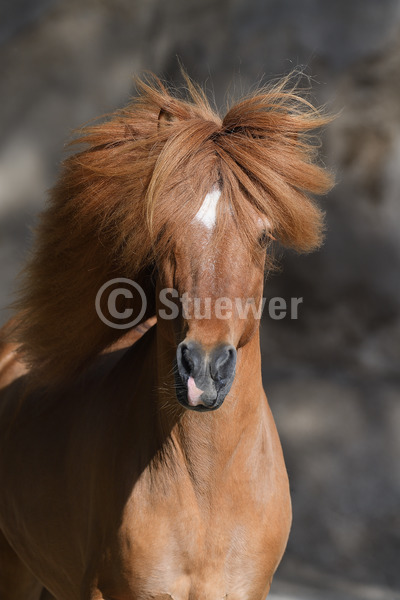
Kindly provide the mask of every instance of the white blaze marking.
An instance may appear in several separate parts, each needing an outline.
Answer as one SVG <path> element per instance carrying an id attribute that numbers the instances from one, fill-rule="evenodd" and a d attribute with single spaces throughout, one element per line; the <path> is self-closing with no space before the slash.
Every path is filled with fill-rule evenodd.
<path id="1" fill-rule="evenodd" d="M 221 190 L 215 185 L 210 192 L 206 195 L 202 204 L 202 205 L 195 216 L 195 219 L 199 221 L 205 225 L 208 229 L 212 229 L 215 225 L 216 221 L 217 210 L 217 206 L 219 199 L 221 195 Z"/>

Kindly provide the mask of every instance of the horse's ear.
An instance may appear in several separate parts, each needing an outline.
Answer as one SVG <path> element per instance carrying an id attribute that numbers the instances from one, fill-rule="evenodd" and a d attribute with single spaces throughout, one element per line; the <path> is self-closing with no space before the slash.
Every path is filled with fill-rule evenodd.
<path id="1" fill-rule="evenodd" d="M 173 123 L 178 119 L 171 113 L 162 108 L 161 108 L 159 113 L 158 120 L 158 129 L 160 129 Z"/>

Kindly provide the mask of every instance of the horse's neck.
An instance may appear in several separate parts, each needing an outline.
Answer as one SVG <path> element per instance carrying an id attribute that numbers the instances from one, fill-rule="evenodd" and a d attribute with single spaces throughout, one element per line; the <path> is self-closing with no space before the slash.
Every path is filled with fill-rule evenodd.
<path id="1" fill-rule="evenodd" d="M 188 471 L 193 483 L 200 493 L 204 493 L 208 487 L 214 487 L 218 480 L 232 463 L 232 457 L 241 453 L 243 443 L 262 444 L 269 421 L 269 412 L 262 387 L 259 335 L 257 333 L 244 348 L 239 349 L 235 379 L 231 390 L 221 407 L 215 411 L 201 413 L 177 408 L 177 401 L 170 392 L 167 398 L 163 392 L 164 386 L 160 385 L 159 412 L 160 427 L 165 431 L 170 431 L 169 441 L 177 452 Z M 163 371 L 167 354 L 165 340 L 159 340 L 157 350 L 159 354 L 159 380 L 163 381 L 171 376 L 171 367 Z M 174 386 L 170 380 L 166 387 Z"/>

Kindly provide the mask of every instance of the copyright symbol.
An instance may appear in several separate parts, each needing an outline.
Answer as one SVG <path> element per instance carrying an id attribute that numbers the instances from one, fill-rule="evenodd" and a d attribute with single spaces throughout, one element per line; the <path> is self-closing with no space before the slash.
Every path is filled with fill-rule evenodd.
<path id="1" fill-rule="evenodd" d="M 143 319 L 147 306 L 147 299 L 144 291 L 140 285 L 136 282 L 127 278 L 116 278 L 106 282 L 101 286 L 96 295 L 95 304 L 96 313 L 103 323 L 114 329 L 127 329 L 131 328 L 137 324 Z M 136 312 L 140 308 L 139 313 Z"/>

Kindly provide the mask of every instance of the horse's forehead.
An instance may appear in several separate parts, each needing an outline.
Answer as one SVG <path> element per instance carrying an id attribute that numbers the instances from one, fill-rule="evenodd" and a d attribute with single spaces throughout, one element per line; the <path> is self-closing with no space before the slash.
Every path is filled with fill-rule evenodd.
<path id="1" fill-rule="evenodd" d="M 221 195 L 221 189 L 218 184 L 214 184 L 210 191 L 206 195 L 204 198 L 201 206 L 197 212 L 193 220 L 193 224 L 200 224 L 206 227 L 209 232 L 213 230 L 216 224 L 218 211 L 218 205 Z M 253 214 L 254 219 L 254 223 L 258 229 L 264 228 L 269 231 L 271 231 L 272 227 L 270 222 L 265 215 L 261 215 L 248 204 L 247 209 L 248 214 Z"/>

